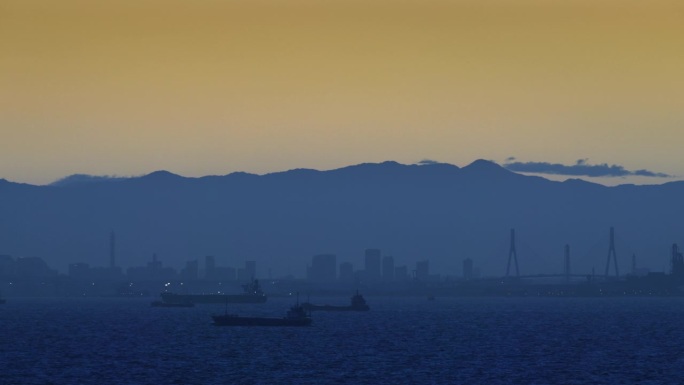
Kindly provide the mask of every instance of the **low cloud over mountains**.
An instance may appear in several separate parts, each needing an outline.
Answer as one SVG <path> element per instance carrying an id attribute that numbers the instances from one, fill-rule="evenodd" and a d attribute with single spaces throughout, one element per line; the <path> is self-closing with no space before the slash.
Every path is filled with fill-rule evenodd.
<path id="1" fill-rule="evenodd" d="M 506 169 L 516 172 L 557 175 L 577 176 L 598 177 L 614 177 L 637 176 L 665 178 L 672 177 L 667 174 L 643 169 L 639 170 L 626 170 L 622 165 L 594 164 L 588 163 L 588 159 L 578 159 L 574 165 L 566 165 L 557 163 L 539 162 L 520 162 L 511 156 L 503 165 Z"/>

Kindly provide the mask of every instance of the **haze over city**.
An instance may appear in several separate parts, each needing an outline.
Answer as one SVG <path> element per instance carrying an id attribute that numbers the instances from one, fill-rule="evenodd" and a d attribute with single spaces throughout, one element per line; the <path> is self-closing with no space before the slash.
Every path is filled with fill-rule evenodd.
<path id="1" fill-rule="evenodd" d="M 2 384 L 588 384 L 670 384 L 681 383 L 684 305 L 684 0 L 0 0 L 0 351 Z"/>

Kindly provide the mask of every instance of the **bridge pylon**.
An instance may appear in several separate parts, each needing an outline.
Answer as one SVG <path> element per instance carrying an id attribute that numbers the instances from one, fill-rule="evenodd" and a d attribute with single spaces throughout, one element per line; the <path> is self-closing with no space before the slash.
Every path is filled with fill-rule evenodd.
<path id="1" fill-rule="evenodd" d="M 605 275 L 607 278 L 609 274 L 609 270 L 611 259 L 612 259 L 614 263 L 615 276 L 618 277 L 619 273 L 615 248 L 614 235 L 614 228 L 610 226 L 610 243 L 608 252 L 608 256 L 605 271 Z"/>
<path id="2" fill-rule="evenodd" d="M 513 259 L 515 266 L 516 276 L 519 277 L 519 271 L 517 257 L 517 253 L 515 243 L 515 229 L 511 229 L 510 234 L 510 244 L 506 274 L 506 277 L 510 276 L 511 259 Z"/>

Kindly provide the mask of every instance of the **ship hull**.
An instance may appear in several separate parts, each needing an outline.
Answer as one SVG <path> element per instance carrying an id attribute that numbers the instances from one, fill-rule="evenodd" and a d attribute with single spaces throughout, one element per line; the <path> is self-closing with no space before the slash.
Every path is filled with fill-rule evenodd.
<path id="1" fill-rule="evenodd" d="M 311 318 L 292 319 L 284 318 L 247 317 L 232 315 L 221 315 L 219 316 L 212 316 L 215 325 L 220 326 L 310 326 L 312 321 Z"/>
<path id="2" fill-rule="evenodd" d="M 224 304 L 229 303 L 233 304 L 238 303 L 265 303 L 267 299 L 267 295 L 239 295 L 211 294 L 186 294 L 162 293 L 161 296 L 163 301 L 167 303 L 186 303 L 188 302 L 198 304 Z"/>
<path id="3" fill-rule="evenodd" d="M 153 301 L 151 304 L 152 307 L 194 307 L 195 305 L 194 303 L 190 302 L 171 302 L 157 301 Z"/>
<path id="4" fill-rule="evenodd" d="M 370 310 L 368 306 L 345 306 L 323 305 L 315 305 L 305 303 L 301 305 L 308 311 L 366 311 Z"/>

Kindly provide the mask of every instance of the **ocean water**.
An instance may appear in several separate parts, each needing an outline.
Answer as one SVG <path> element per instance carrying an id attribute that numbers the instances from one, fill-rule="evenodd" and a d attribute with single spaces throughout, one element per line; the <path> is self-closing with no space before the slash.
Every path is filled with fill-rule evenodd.
<path id="1" fill-rule="evenodd" d="M 438 298 L 432 302 L 422 298 L 368 298 L 371 312 L 316 312 L 311 328 L 223 327 L 213 326 L 209 315 L 225 311 L 222 305 L 199 305 L 193 308 L 150 308 L 150 299 L 12 299 L 0 307 L 0 384 L 680 384 L 684 382 L 684 298 Z M 230 312 L 246 315 L 282 316 L 294 299 L 271 297 L 265 305 L 231 305 Z M 325 298 L 312 302 L 346 303 L 348 298 Z"/>

